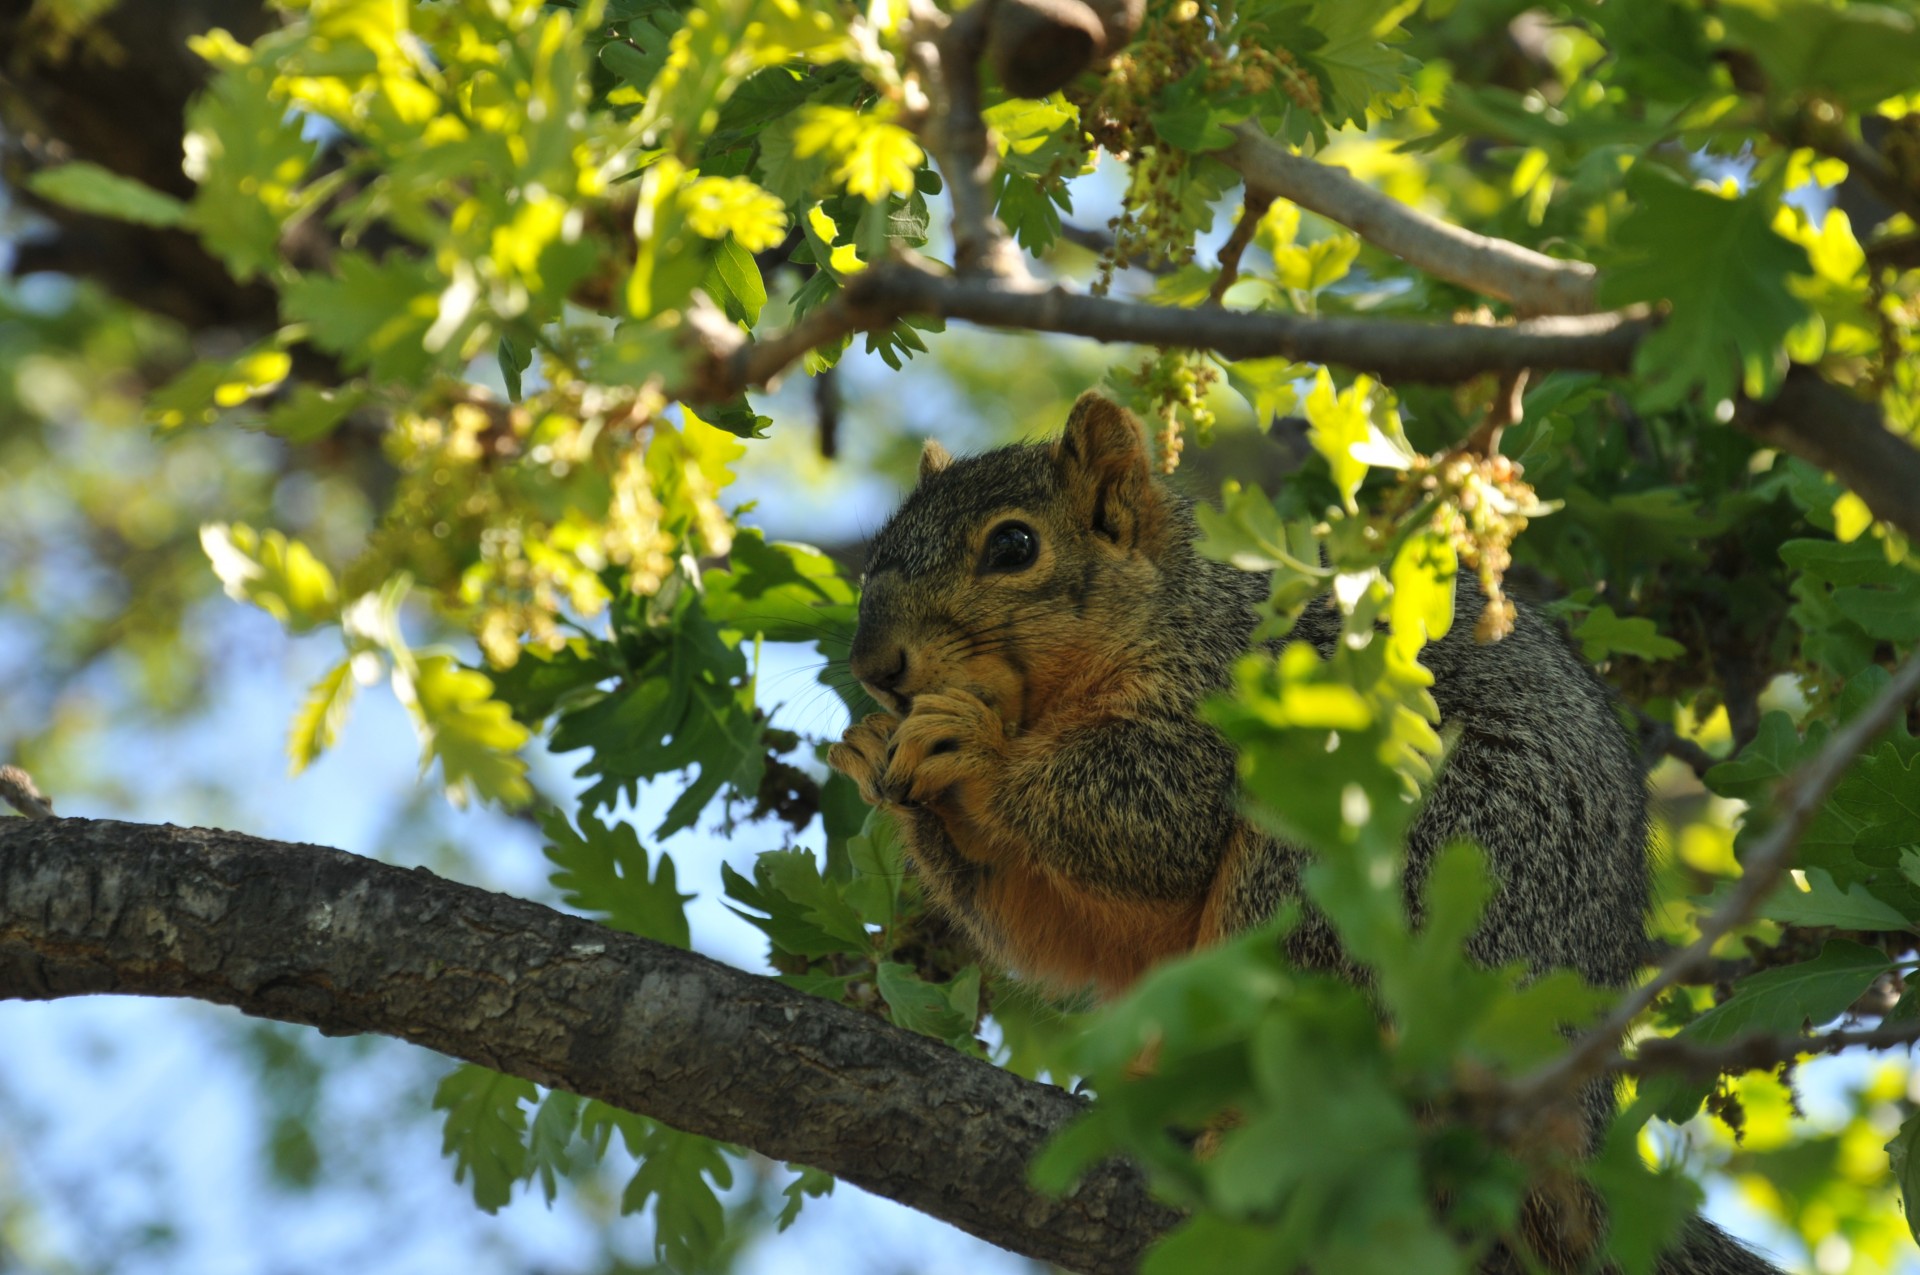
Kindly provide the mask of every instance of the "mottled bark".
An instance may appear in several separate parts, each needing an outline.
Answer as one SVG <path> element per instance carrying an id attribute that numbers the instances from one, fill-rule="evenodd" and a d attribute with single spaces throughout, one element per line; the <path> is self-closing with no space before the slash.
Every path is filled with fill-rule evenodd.
<path id="1" fill-rule="evenodd" d="M 1030 1082 L 858 1013 L 716 963 L 532 903 L 320 847 L 280 843 L 228 832 L 76 819 L 0 820 L 0 999 L 46 999 L 102 993 L 195 997 L 334 1034 L 382 1033 L 832 1173 L 1009 1249 L 1080 1271 L 1125 1272 L 1178 1215 L 1150 1198 L 1137 1171 L 1120 1163 L 1102 1167 L 1062 1200 L 1028 1187 L 1025 1168 L 1035 1152 L 1084 1105 L 1058 1088 Z"/>

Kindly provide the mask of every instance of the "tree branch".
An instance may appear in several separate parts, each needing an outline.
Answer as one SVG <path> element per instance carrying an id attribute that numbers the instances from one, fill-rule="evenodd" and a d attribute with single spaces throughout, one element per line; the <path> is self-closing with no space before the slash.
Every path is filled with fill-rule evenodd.
<path id="1" fill-rule="evenodd" d="M 1092 1172 L 1064 1199 L 1045 1196 L 1027 1184 L 1027 1162 L 1085 1103 L 855 1012 L 689 954 L 538 905 L 325 848 L 279 843 L 228 832 L 75 819 L 0 820 L 0 998 L 41 1000 L 104 993 L 194 997 L 333 1034 L 377 1032 L 648 1115 L 678 1128 L 818 1167 L 1015 1251 L 1085 1272 L 1131 1272 L 1145 1248 L 1179 1216 L 1149 1196 L 1138 1170 L 1113 1162 Z"/>
<path id="2" fill-rule="evenodd" d="M 1721 906 L 1699 924 L 1697 939 L 1668 958 L 1652 979 L 1625 996 L 1601 1022 L 1581 1035 L 1568 1051 L 1513 1085 L 1502 1115 L 1514 1121 L 1569 1094 L 1611 1064 L 1617 1044 L 1635 1019 L 1669 988 L 1684 982 L 1713 961 L 1712 948 L 1726 935 L 1752 920 L 1787 868 L 1800 838 L 1853 761 L 1920 690 L 1920 654 L 1918 650 L 1900 666 L 1890 682 L 1866 709 L 1835 731 L 1821 752 L 1791 775 L 1779 789 L 1779 817 L 1746 853 L 1743 874 Z"/>
<path id="3" fill-rule="evenodd" d="M 1824 381 L 1809 367 L 1792 368 L 1779 394 L 1765 402 L 1741 401 L 1735 414 L 1735 424 L 1760 441 L 1831 472 L 1866 502 L 1876 517 L 1896 526 L 1920 544 L 1920 447 L 1889 431 L 1878 407 Z"/>
<path id="4" fill-rule="evenodd" d="M 1246 249 L 1256 236 L 1261 220 L 1272 201 L 1272 195 L 1249 187 L 1240 215 L 1230 236 L 1218 254 L 1218 274 L 1208 291 L 1207 304 L 1217 306 L 1222 304 L 1224 296 L 1238 278 L 1240 261 Z"/>
<path id="5" fill-rule="evenodd" d="M 842 292 L 786 333 L 720 353 L 728 364 L 725 375 L 697 377 L 701 394 L 735 393 L 773 378 L 811 347 L 855 331 L 871 330 L 910 314 L 959 319 L 989 326 L 1077 335 L 1104 341 L 1207 349 L 1229 359 L 1280 357 L 1352 367 L 1392 380 L 1454 385 L 1486 372 L 1513 372 L 1534 366 L 1622 374 L 1630 369 L 1633 350 L 1650 321 L 1619 313 L 1537 319 L 1501 326 L 1233 311 L 1217 307 L 1188 309 L 1082 295 L 1061 287 L 1016 289 L 989 279 L 945 277 L 918 265 L 898 261 L 875 266 L 850 278 Z"/>
<path id="6" fill-rule="evenodd" d="M 1509 301 L 1524 313 L 1582 315 L 1596 313 L 1596 268 L 1587 263 L 1553 258 L 1509 241 L 1484 236 L 1444 222 L 1401 203 L 1356 180 L 1342 170 L 1297 155 L 1272 140 L 1250 120 L 1232 127 L 1237 140 L 1217 156 L 1242 173 L 1249 190 L 1287 199 L 1347 227 L 1368 242 L 1433 275 L 1481 293 Z"/>
<path id="7" fill-rule="evenodd" d="M 1805 1056 L 1835 1053 L 1851 1048 L 1885 1049 L 1920 1040 L 1920 1020 L 1912 1019 L 1869 1029 L 1837 1030 L 1814 1036 L 1786 1036 L 1755 1034 L 1711 1045 L 1670 1037 L 1654 1037 L 1641 1042 L 1633 1056 L 1616 1055 L 1607 1062 L 1606 1071 L 1641 1076 L 1674 1074 L 1701 1081 L 1726 1073 L 1772 1067 Z"/>
<path id="8" fill-rule="evenodd" d="M 955 267 L 962 275 L 980 272 L 1021 283 L 1029 278 L 1023 257 L 993 213 L 990 184 L 998 164 L 980 109 L 980 65 L 997 7 L 994 0 L 980 0 L 950 19 L 927 2 L 913 6 L 914 32 L 909 43 L 910 54 L 920 70 L 929 101 L 922 118 L 921 136 L 945 175 L 952 205 Z"/>

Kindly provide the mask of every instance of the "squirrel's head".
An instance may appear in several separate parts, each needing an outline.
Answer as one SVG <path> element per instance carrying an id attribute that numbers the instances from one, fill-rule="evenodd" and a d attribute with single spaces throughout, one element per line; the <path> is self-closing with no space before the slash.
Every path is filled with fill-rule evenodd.
<path id="1" fill-rule="evenodd" d="M 1138 666 L 1141 644 L 1156 637 L 1152 599 L 1173 540 L 1180 536 L 1175 497 L 1153 476 L 1141 427 L 1124 409 L 1091 391 L 1076 401 L 1060 439 L 955 459 L 933 441 L 923 451 L 918 484 L 871 542 L 850 666 L 853 673 L 881 704 L 904 715 L 919 692 L 958 688 L 977 694 L 1015 728 L 1036 722 L 1059 696 L 1097 689 Z"/>

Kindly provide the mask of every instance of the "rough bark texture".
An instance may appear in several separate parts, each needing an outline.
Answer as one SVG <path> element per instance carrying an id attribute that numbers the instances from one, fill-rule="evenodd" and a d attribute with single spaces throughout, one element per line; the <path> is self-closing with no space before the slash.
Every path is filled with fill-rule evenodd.
<path id="1" fill-rule="evenodd" d="M 1137 1170 L 1115 1163 L 1088 1176 L 1068 1198 L 1051 1198 L 1026 1185 L 1026 1166 L 1036 1151 L 1084 1106 L 1071 1095 L 963 1057 L 941 1044 L 712 961 L 528 902 L 332 850 L 216 831 L 77 819 L 0 820 L 0 999 L 47 999 L 103 993 L 193 997 L 334 1034 L 383 1033 L 785 1159 L 816 1166 L 1015 1251 L 1085 1272 L 1131 1271 L 1145 1247 L 1178 1218 L 1148 1196 Z"/>

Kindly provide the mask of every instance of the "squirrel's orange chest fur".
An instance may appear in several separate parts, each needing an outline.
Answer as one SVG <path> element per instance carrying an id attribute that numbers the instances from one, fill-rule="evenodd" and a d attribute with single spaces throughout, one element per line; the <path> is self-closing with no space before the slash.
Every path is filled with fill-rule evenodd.
<path id="1" fill-rule="evenodd" d="M 1198 941 L 1205 900 L 1184 902 L 1106 898 L 1070 880 L 1029 863 L 1013 862 L 991 872 L 975 900 L 988 929 L 1002 936 L 1007 963 L 1024 974 L 1061 988 L 1092 986 L 1104 996 L 1122 992 L 1157 962 L 1191 950 Z"/>

